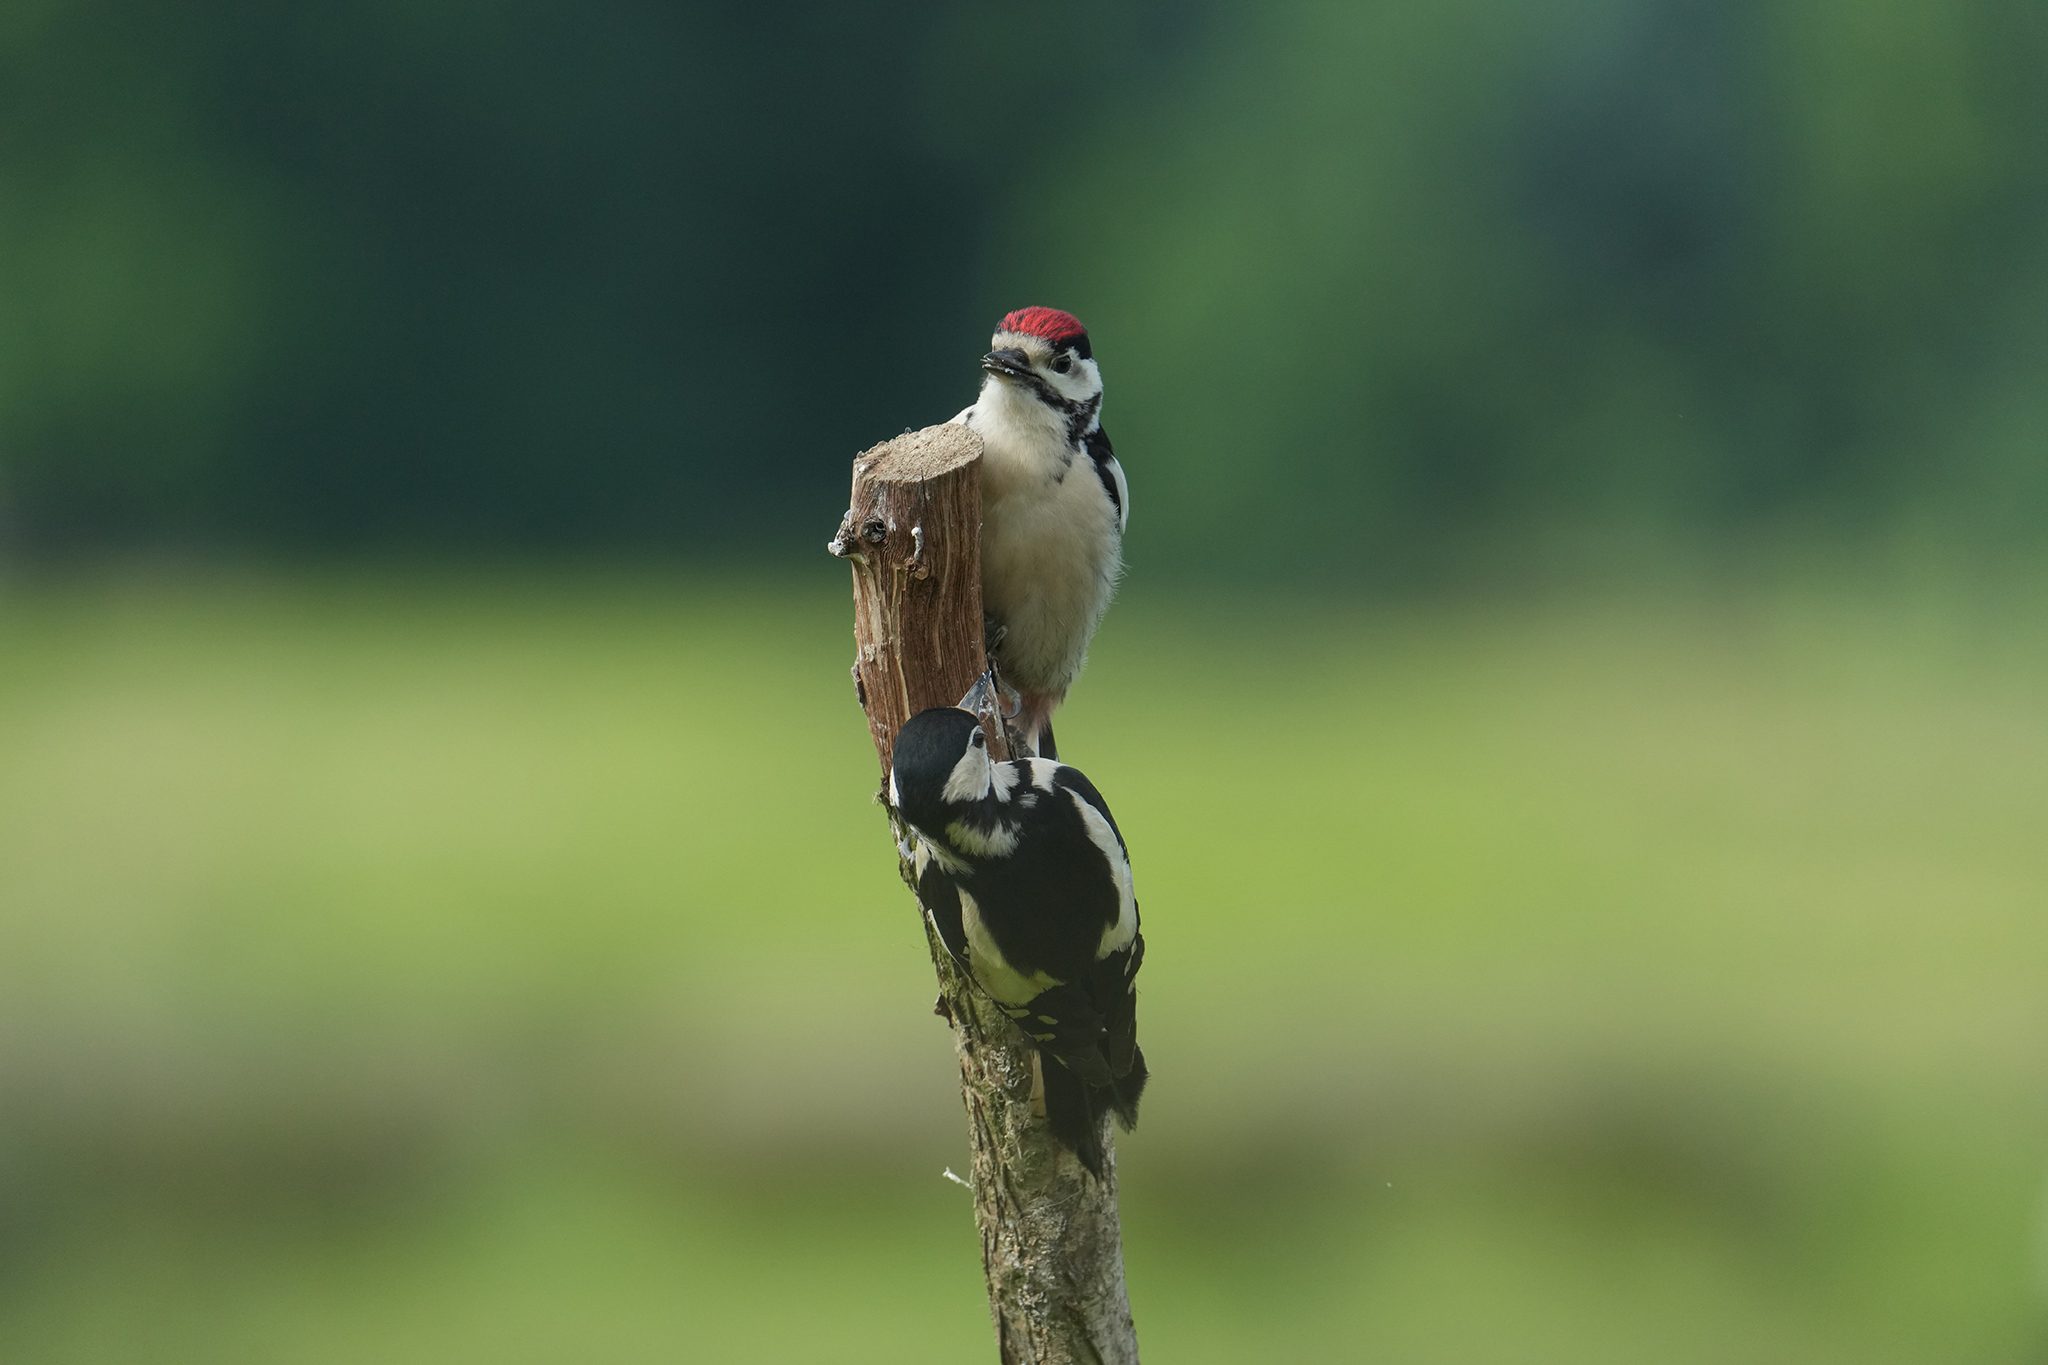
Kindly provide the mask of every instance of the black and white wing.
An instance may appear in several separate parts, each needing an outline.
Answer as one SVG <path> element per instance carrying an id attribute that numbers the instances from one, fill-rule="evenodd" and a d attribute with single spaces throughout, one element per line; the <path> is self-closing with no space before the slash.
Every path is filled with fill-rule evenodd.
<path id="1" fill-rule="evenodd" d="M 1098 423 L 1084 436 L 1084 444 L 1097 474 L 1116 509 L 1120 534 L 1127 529 L 1129 514 L 1129 492 L 1125 473 L 1115 455 L 1106 429 Z"/>

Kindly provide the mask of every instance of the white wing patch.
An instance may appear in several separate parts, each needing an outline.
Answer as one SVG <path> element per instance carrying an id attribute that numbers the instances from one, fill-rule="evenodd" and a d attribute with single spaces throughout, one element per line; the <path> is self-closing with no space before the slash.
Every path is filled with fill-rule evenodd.
<path id="1" fill-rule="evenodd" d="M 1130 496 L 1126 477 L 1119 461 L 1112 456 L 1107 465 L 1117 492 L 1119 528 L 1120 534 L 1127 530 L 1130 508 Z"/>
<path id="2" fill-rule="evenodd" d="M 1129 863 L 1110 823 L 1078 791 L 1069 789 L 1068 794 L 1077 808 L 1084 828 L 1105 858 L 1117 885 L 1119 901 L 1119 912 L 1116 921 L 1104 929 L 1096 954 L 1098 960 L 1129 945 L 1137 933 L 1137 909 Z"/>

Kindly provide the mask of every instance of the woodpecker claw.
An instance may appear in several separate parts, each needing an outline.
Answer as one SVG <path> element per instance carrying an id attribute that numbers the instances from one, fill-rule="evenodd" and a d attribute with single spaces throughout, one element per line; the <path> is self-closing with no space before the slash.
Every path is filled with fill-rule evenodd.
<path id="1" fill-rule="evenodd" d="M 978 713 L 987 708 L 991 700 L 994 686 L 994 669 L 990 667 L 982 672 L 957 704 L 960 709 Z"/>
<path id="2" fill-rule="evenodd" d="M 978 676 L 974 684 L 958 703 L 958 708 L 980 714 L 986 711 L 993 712 L 1005 720 L 1013 719 L 1022 707 L 1022 695 L 1001 681 L 996 669 L 992 666 Z"/>

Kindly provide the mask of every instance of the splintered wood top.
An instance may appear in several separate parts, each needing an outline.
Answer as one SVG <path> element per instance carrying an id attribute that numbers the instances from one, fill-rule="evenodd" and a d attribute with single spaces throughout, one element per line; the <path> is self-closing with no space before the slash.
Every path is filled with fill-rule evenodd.
<path id="1" fill-rule="evenodd" d="M 873 481 L 902 482 L 920 482 L 954 470 L 977 458 L 983 449 L 980 437 L 963 425 L 942 424 L 907 433 L 872 447 L 856 458 L 855 471 Z"/>

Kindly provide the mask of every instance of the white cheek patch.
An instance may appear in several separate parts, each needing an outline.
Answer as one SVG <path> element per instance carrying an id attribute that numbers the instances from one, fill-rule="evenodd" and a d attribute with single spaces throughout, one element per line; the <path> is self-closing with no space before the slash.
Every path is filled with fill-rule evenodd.
<path id="1" fill-rule="evenodd" d="M 892 766 L 888 790 L 889 805 L 896 810 L 901 808 L 900 790 L 895 772 Z"/>
<path id="2" fill-rule="evenodd" d="M 1052 378 L 1064 396 L 1074 401 L 1083 402 L 1103 392 L 1098 363 L 1092 359 L 1085 359 L 1077 362 L 1069 374 L 1063 376 L 1055 374 Z"/>
<path id="3" fill-rule="evenodd" d="M 991 783 L 990 764 L 985 747 L 970 744 L 953 768 L 942 791 L 942 797 L 946 802 L 964 804 L 979 800 L 988 792 Z"/>

